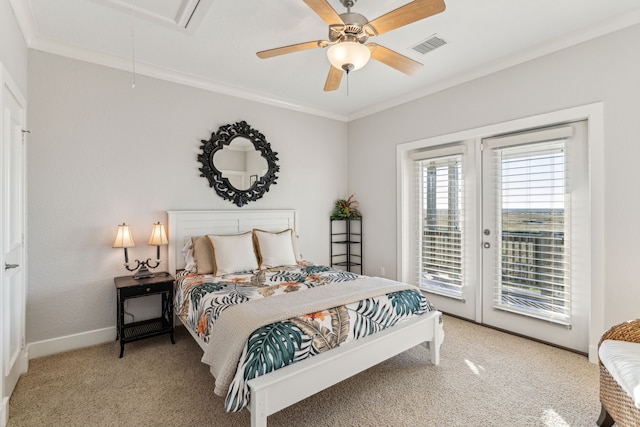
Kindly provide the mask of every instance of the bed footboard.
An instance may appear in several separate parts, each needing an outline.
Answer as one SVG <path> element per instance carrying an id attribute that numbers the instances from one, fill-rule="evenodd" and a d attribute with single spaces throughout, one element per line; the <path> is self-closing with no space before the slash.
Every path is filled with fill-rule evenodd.
<path id="1" fill-rule="evenodd" d="M 433 311 L 362 339 L 344 345 L 308 359 L 249 381 L 251 422 L 251 427 L 266 427 L 268 415 L 272 414 L 373 366 L 424 342 L 428 342 L 431 362 L 435 365 L 439 365 L 439 352 L 444 336 L 440 311 Z"/>

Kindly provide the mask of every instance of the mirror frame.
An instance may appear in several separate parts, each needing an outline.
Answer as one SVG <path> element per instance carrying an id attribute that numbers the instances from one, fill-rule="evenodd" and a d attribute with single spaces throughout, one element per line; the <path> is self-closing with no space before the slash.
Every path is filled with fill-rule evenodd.
<path id="1" fill-rule="evenodd" d="M 276 184 L 277 176 L 276 174 L 279 170 L 277 152 L 272 151 L 270 144 L 262 133 L 254 129 L 244 121 L 240 121 L 233 124 L 224 125 L 211 135 L 210 140 L 201 140 L 202 153 L 198 155 L 198 159 L 202 164 L 200 177 L 206 177 L 209 182 L 209 186 L 214 188 L 219 196 L 241 207 L 250 202 L 262 198 L 272 184 Z M 260 152 L 267 162 L 267 173 L 259 178 L 246 190 L 236 189 L 213 163 L 213 158 L 216 152 L 227 146 L 237 137 L 243 137 L 251 141 L 256 150 Z"/>

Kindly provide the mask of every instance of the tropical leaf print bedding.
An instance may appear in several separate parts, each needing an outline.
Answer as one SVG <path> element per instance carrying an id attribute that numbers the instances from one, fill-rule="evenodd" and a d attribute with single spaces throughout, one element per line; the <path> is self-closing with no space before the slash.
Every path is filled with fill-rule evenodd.
<path id="1" fill-rule="evenodd" d="M 433 310 L 428 300 L 417 290 L 403 290 L 344 305 L 269 324 L 256 329 L 248 339 L 238 363 L 238 368 L 226 396 L 225 407 L 226 411 L 238 411 L 248 404 L 249 392 L 247 381 L 261 375 L 332 349 L 344 343 L 364 337 L 394 325 L 401 320 Z M 222 312 L 230 306 L 248 301 L 291 292 L 298 292 L 326 284 L 357 280 L 363 276 L 322 266 L 305 264 L 297 266 L 251 271 L 219 277 L 184 273 L 179 275 L 175 295 L 175 310 L 185 325 L 195 331 L 199 337 L 208 342 L 211 328 Z"/>

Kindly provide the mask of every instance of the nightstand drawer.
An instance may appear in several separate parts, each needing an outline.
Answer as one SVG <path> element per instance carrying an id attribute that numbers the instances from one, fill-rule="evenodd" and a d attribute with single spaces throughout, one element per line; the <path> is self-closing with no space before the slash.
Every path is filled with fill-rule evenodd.
<path id="1" fill-rule="evenodd" d="M 122 296 L 125 298 L 157 293 L 166 292 L 170 291 L 173 285 L 173 281 L 169 282 L 150 284 L 141 284 L 137 286 L 129 286 L 125 288 L 121 288 Z"/>

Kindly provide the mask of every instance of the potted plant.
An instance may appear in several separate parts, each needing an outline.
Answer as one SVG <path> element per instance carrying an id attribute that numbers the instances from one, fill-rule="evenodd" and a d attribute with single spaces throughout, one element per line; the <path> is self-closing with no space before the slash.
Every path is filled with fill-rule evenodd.
<path id="1" fill-rule="evenodd" d="M 331 220 L 360 220 L 362 217 L 362 215 L 358 209 L 358 202 L 353 199 L 354 195 L 352 194 L 346 199 L 339 199 L 335 202 L 335 206 L 333 211 L 331 215 Z"/>

